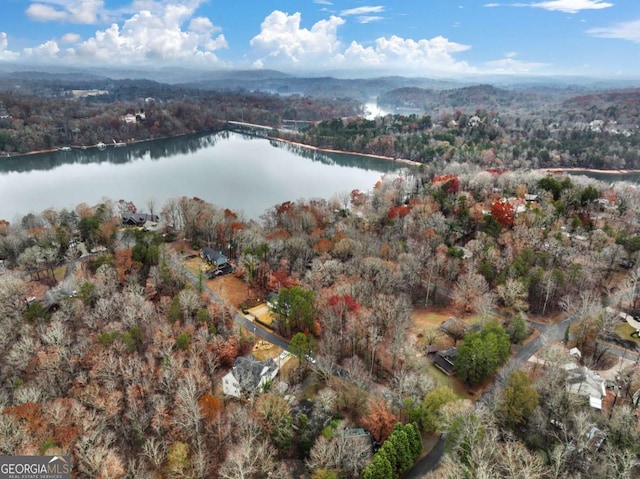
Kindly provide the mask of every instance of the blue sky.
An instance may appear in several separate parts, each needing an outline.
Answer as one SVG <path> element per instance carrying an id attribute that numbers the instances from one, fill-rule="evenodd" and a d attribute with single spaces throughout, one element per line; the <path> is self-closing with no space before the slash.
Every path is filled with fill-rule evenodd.
<path id="1" fill-rule="evenodd" d="M 382 74 L 445 77 L 492 74 L 547 75 L 576 75 L 611 78 L 640 78 L 640 0 L 531 0 L 518 1 L 452 0 L 250 0 L 2 0 L 0 12 L 0 62 L 8 62 L 84 66 L 153 68 L 164 66 L 187 66 L 191 68 L 272 68 L 295 74 L 336 74 L 344 76 L 364 76 Z"/>

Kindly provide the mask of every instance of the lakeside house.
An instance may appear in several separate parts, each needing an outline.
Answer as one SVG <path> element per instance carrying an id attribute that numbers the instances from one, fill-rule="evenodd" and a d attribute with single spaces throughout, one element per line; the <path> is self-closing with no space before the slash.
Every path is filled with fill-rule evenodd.
<path id="1" fill-rule="evenodd" d="M 156 223 L 160 220 L 159 216 L 154 214 L 138 213 L 124 213 L 122 216 L 122 224 L 125 225 L 141 227 L 145 225 L 146 222 Z"/>

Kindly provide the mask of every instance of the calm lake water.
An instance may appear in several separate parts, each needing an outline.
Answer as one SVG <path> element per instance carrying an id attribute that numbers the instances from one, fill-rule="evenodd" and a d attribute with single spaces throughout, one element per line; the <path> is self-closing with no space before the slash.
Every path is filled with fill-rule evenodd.
<path id="1" fill-rule="evenodd" d="M 146 211 L 148 201 L 153 200 L 158 210 L 167 199 L 184 196 L 201 198 L 220 207 L 244 212 L 246 219 L 257 219 L 271 206 L 290 200 L 318 198 L 330 199 L 334 194 L 355 189 L 368 190 L 385 174 L 397 174 L 402 167 L 390 161 L 353 155 L 324 153 L 269 140 L 222 132 L 146 142 L 119 148 L 76 150 L 0 159 L 0 219 L 15 221 L 28 212 L 38 213 L 47 208 L 71 208 L 82 202 L 93 205 L 105 199 L 133 201 L 139 210 Z"/>

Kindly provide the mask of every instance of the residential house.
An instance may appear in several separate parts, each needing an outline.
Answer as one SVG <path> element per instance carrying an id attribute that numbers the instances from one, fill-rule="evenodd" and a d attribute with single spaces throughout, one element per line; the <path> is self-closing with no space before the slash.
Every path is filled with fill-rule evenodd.
<path id="1" fill-rule="evenodd" d="M 44 309 L 50 312 L 57 311 L 66 300 L 77 297 L 77 291 L 69 288 L 68 285 L 61 284 L 56 287 L 52 288 L 45 292 L 44 296 L 41 302 Z"/>
<path id="2" fill-rule="evenodd" d="M 346 428 L 341 430 L 341 436 L 348 440 L 350 448 L 354 451 L 356 451 L 361 458 L 368 457 L 373 455 L 373 439 L 370 433 L 362 428 Z"/>
<path id="3" fill-rule="evenodd" d="M 146 120 L 146 116 L 143 110 L 140 110 L 138 113 L 134 114 L 129 113 L 122 116 L 121 119 L 124 122 L 130 124 L 135 123 Z"/>
<path id="4" fill-rule="evenodd" d="M 609 315 L 614 316 L 616 320 L 622 320 L 627 322 L 636 332 L 640 332 L 640 321 L 638 318 L 634 318 L 633 316 L 621 311 L 618 311 L 610 307 L 606 307 L 605 312 Z"/>
<path id="5" fill-rule="evenodd" d="M 602 401 L 606 394 L 606 386 L 605 382 L 598 373 L 592 371 L 588 368 L 584 366 L 579 366 L 573 362 L 569 362 L 562 366 L 566 373 L 566 387 L 567 391 L 582 397 L 588 400 L 590 406 L 595 409 L 602 410 Z"/>
<path id="6" fill-rule="evenodd" d="M 267 305 L 270 309 L 274 309 L 277 307 L 278 301 L 278 293 L 276 292 L 271 292 L 267 295 L 267 299 L 266 301 Z"/>
<path id="7" fill-rule="evenodd" d="M 157 223 L 160 219 L 158 215 L 155 215 L 143 213 L 124 213 L 122 216 L 122 222 L 124 225 L 128 225 L 141 227 L 145 225 L 145 223 L 149 222 L 153 223 Z"/>
<path id="8" fill-rule="evenodd" d="M 592 426 L 588 432 L 586 436 L 587 442 L 587 446 L 594 452 L 599 451 L 602 447 L 607 437 L 607 434 L 595 426 Z"/>
<path id="9" fill-rule="evenodd" d="M 467 123 L 469 127 L 477 127 L 480 123 L 481 125 L 482 121 L 480 117 L 476 115 L 475 115 L 470 118 L 469 117 L 468 123 Z"/>
<path id="10" fill-rule="evenodd" d="M 434 354 L 433 361 L 434 366 L 441 370 L 444 373 L 449 376 L 453 375 L 455 372 L 455 360 L 457 356 L 457 347 L 453 347 L 443 351 L 439 351 Z"/>
<path id="11" fill-rule="evenodd" d="M 572 348 L 568 353 L 565 362 L 553 363 L 553 367 L 557 368 L 564 371 L 565 387 L 567 391 L 584 399 L 589 405 L 595 409 L 602 410 L 602 403 L 606 393 L 606 381 L 597 373 L 584 366 L 579 365 L 578 362 L 582 355 L 578 348 Z M 545 360 L 532 356 L 529 361 L 547 366 L 548 364 Z"/>
<path id="12" fill-rule="evenodd" d="M 480 331 L 481 327 L 478 323 L 472 324 L 468 324 L 455 317 L 449 317 L 446 321 L 442 322 L 440 326 L 440 330 L 449 336 L 456 341 L 464 337 L 467 333 L 476 331 L 474 332 Z"/>
<path id="13" fill-rule="evenodd" d="M 221 251 L 208 247 L 203 247 L 200 252 L 200 257 L 202 258 L 216 268 L 221 268 L 228 263 L 228 259 Z"/>
<path id="14" fill-rule="evenodd" d="M 511 198 L 501 200 L 504 202 L 505 201 L 511 205 L 514 209 L 514 214 L 517 215 L 525 212 L 526 210 L 526 206 L 527 202 L 525 199 L 521 198 L 513 197 L 509 197 Z"/>
<path id="15" fill-rule="evenodd" d="M 266 384 L 274 379 L 278 373 L 279 369 L 278 365 L 272 358 L 265 361 L 259 361 L 251 355 L 246 357 L 238 357 L 235 362 L 230 372 L 223 377 L 223 391 L 225 395 L 239 398 L 246 397 L 251 397 L 262 392 Z"/>

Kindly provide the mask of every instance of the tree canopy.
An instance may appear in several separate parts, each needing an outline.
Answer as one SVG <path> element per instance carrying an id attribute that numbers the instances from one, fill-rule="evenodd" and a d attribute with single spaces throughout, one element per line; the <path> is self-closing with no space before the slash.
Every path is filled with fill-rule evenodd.
<path id="1" fill-rule="evenodd" d="M 494 374 L 497 370 L 508 358 L 510 354 L 510 339 L 506 331 L 496 323 L 489 323 L 483 327 L 481 331 L 467 334 L 462 345 L 458 348 L 455 363 L 457 375 L 470 385 L 476 385 L 484 381 Z"/>

